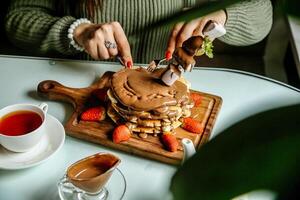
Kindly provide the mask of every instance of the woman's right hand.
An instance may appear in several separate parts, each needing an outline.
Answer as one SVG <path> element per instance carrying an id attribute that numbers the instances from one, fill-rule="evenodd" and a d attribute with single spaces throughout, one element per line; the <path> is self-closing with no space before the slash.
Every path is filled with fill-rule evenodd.
<path id="1" fill-rule="evenodd" d="M 78 44 L 84 48 L 87 53 L 91 55 L 95 60 L 103 59 L 107 59 L 115 57 L 118 55 L 122 60 L 125 66 L 131 68 L 132 66 L 132 59 L 130 47 L 126 36 L 119 22 L 109 22 L 111 23 L 96 24 L 92 24 L 84 23 L 79 25 L 74 31 L 73 35 L 74 39 Z M 109 47 L 107 48 L 105 44 L 106 42 L 117 45 L 115 48 Z"/>

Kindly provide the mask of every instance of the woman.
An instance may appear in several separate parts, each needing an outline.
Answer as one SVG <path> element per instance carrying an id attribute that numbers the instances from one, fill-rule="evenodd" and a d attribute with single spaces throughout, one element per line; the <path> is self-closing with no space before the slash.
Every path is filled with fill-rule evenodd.
<path id="1" fill-rule="evenodd" d="M 168 55 L 172 54 L 176 46 L 181 46 L 182 42 L 193 35 L 201 35 L 203 28 L 208 20 L 214 20 L 224 25 L 227 30 L 227 34 L 219 39 L 228 44 L 241 46 L 253 44 L 263 39 L 268 33 L 272 24 L 272 6 L 270 0 L 257 0 L 245 1 L 187 23 L 182 22 L 174 26 L 173 31 L 167 27 L 151 30 L 146 27 L 161 19 L 171 15 L 183 9 L 196 5 L 200 1 L 194 0 L 117 0 L 15 0 L 12 3 L 6 18 L 6 31 L 8 36 L 12 43 L 19 47 L 38 54 L 49 55 L 51 54 L 68 56 L 72 55 L 79 58 L 108 59 L 119 55 L 126 66 L 132 66 L 132 58 L 139 63 L 147 63 L 155 58 L 160 58 L 164 55 L 166 50 Z M 83 48 L 86 53 L 80 53 Z M 89 21 L 81 18 L 87 18 Z"/>

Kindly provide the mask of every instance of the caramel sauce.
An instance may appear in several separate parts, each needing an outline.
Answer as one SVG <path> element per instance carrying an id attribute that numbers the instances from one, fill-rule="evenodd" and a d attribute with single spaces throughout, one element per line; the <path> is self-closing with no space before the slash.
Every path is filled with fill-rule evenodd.
<path id="1" fill-rule="evenodd" d="M 99 158 L 96 157 L 96 158 L 88 162 L 81 163 L 81 165 L 78 165 L 75 169 L 74 167 L 74 171 L 70 172 L 72 173 L 71 176 L 75 179 L 90 179 L 98 176 L 105 173 L 105 172 L 111 168 L 111 166 L 110 165 L 114 163 L 108 163 L 107 160 L 104 161 Z"/>
<path id="2" fill-rule="evenodd" d="M 158 109 L 157 112 L 162 111 L 161 107 L 165 106 L 169 106 L 182 104 L 186 104 L 188 101 L 188 89 L 186 85 L 180 81 L 176 81 L 172 86 L 167 86 L 163 84 L 160 79 L 161 74 L 157 73 L 150 73 L 146 70 L 141 68 L 136 70 L 124 69 L 120 71 L 115 73 L 112 77 L 111 82 L 111 88 L 114 95 L 123 105 L 137 111 L 147 111 L 151 110 Z"/>
<path id="3" fill-rule="evenodd" d="M 117 166 L 120 162 L 120 159 L 111 154 L 107 153 L 103 153 L 101 154 L 97 154 L 86 158 L 77 162 L 69 167 L 67 171 L 67 176 L 71 183 L 72 183 L 79 188 L 91 193 L 94 193 L 98 191 L 103 187 L 110 177 L 113 171 Z"/>

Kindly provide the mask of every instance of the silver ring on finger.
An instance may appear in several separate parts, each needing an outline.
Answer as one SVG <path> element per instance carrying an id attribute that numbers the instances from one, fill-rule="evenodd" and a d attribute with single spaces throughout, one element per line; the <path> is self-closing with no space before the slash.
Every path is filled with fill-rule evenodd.
<path id="1" fill-rule="evenodd" d="M 113 48 L 111 49 L 116 49 L 117 47 L 116 43 L 108 41 L 104 41 L 104 44 L 107 49 Z"/>

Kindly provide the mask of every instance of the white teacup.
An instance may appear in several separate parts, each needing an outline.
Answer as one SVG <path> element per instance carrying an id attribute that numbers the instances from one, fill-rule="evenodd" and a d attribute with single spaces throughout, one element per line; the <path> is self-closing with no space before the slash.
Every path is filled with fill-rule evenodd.
<path id="1" fill-rule="evenodd" d="M 11 151 L 18 152 L 25 152 L 29 150 L 39 143 L 44 133 L 44 128 L 48 106 L 46 103 L 41 103 L 39 106 L 30 104 L 16 104 L 5 107 L 4 108 L 0 110 L 0 123 L 3 123 L 5 119 L 2 119 L 10 115 L 15 115 L 12 113 L 25 112 L 26 114 L 26 110 L 28 113 L 32 112 L 36 114 L 41 118 L 41 122 L 39 126 L 37 124 L 37 127 L 33 130 L 27 133 L 25 133 L 18 135 L 10 135 L 6 133 L 1 133 L 1 130 L 0 133 L 0 144 L 7 149 Z M 12 117 L 11 120 L 13 120 Z"/>

